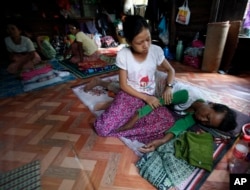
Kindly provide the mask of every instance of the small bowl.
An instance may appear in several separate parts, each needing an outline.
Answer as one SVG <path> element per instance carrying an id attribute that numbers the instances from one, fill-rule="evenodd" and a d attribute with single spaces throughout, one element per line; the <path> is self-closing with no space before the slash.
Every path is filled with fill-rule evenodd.
<path id="1" fill-rule="evenodd" d="M 243 134 L 243 138 L 248 141 L 250 141 L 250 123 L 246 123 L 248 124 L 243 125 L 242 130 Z"/>

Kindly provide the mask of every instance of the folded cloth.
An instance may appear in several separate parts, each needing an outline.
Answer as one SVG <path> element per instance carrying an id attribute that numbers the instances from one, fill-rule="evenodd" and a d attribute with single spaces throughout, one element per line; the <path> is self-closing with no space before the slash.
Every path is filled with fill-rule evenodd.
<path id="1" fill-rule="evenodd" d="M 108 64 L 104 61 L 99 59 L 98 60 L 92 61 L 85 61 L 82 63 L 78 63 L 78 66 L 79 70 L 85 70 L 91 68 L 97 68 L 106 66 Z"/>
<path id="2" fill-rule="evenodd" d="M 56 73 L 59 77 L 65 77 L 70 75 L 70 72 L 66 71 L 53 70 L 55 74 Z"/>
<path id="3" fill-rule="evenodd" d="M 21 75 L 22 80 L 30 80 L 34 77 L 41 74 L 45 74 L 53 70 L 52 66 L 49 64 L 38 64 L 40 65 L 36 65 L 34 69 L 27 70 L 22 72 Z"/>
<path id="4" fill-rule="evenodd" d="M 175 144 L 175 156 L 178 158 L 186 160 L 191 165 L 211 171 L 213 166 L 213 154 L 214 150 L 213 145 L 213 138 L 211 134 L 206 132 L 198 134 L 194 132 L 188 131 L 189 132 L 185 132 L 179 136 L 180 137 L 176 139 Z"/>
<path id="5" fill-rule="evenodd" d="M 58 75 L 53 71 L 55 70 L 52 70 L 46 73 L 42 74 L 40 74 L 35 76 L 29 80 L 22 80 L 23 85 L 26 85 L 32 83 L 37 83 L 42 81 L 49 80 L 52 78 L 56 77 Z"/>

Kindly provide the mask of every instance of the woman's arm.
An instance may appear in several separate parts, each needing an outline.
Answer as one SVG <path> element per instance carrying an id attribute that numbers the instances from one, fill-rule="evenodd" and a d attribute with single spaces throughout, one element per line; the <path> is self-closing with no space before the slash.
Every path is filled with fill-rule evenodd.
<path id="1" fill-rule="evenodd" d="M 185 117 L 178 120 L 175 123 L 170 129 L 165 132 L 165 136 L 161 139 L 158 139 L 151 142 L 140 148 L 138 150 L 144 153 L 145 153 L 153 151 L 157 148 L 163 144 L 168 142 L 169 141 L 174 137 L 179 135 L 179 134 L 195 124 L 195 121 L 193 117 L 193 114 L 190 114 L 186 116 Z"/>

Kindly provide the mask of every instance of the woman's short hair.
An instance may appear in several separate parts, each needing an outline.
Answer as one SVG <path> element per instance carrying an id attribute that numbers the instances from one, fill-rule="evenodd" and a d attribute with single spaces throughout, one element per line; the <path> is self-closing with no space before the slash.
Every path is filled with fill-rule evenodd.
<path id="1" fill-rule="evenodd" d="M 214 103 L 213 106 L 213 108 L 216 112 L 221 113 L 225 112 L 225 114 L 224 118 L 221 123 L 219 127 L 217 129 L 221 130 L 222 131 L 227 131 L 225 132 L 233 130 L 237 127 L 236 116 L 236 112 L 231 109 L 227 106 L 223 104 Z"/>

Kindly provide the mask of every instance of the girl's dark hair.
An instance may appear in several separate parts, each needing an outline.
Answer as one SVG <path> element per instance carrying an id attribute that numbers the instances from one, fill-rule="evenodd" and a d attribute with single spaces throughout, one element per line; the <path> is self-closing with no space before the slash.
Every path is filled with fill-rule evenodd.
<path id="1" fill-rule="evenodd" d="M 225 116 L 220 125 L 217 129 L 221 130 L 222 131 L 227 131 L 225 132 L 233 130 L 237 127 L 236 116 L 236 112 L 231 109 L 227 106 L 222 104 L 214 103 L 213 106 L 213 108 L 216 112 L 221 113 L 225 112 Z"/>
<path id="2" fill-rule="evenodd" d="M 123 28 L 124 36 L 127 41 L 128 42 L 132 42 L 135 36 L 136 36 L 144 29 L 142 28 L 150 29 L 150 27 L 146 20 L 142 16 L 138 15 L 128 15 L 125 17 L 125 21 L 123 23 Z"/>

